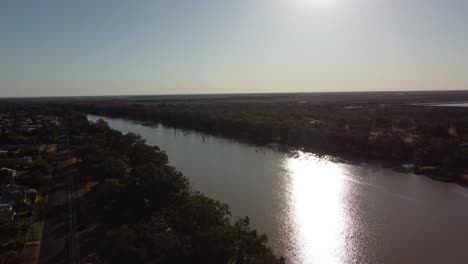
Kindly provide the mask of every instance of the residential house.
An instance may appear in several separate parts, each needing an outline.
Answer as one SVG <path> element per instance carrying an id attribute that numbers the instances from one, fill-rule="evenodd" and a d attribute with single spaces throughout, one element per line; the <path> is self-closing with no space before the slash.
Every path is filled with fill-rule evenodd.
<path id="1" fill-rule="evenodd" d="M 0 151 L 4 151 L 13 152 L 20 150 L 28 146 L 28 145 L 21 144 L 15 145 L 7 144 L 9 145 L 6 145 L 0 146 Z"/>
<path id="2" fill-rule="evenodd" d="M 38 196 L 38 191 L 34 189 L 31 188 L 24 191 L 25 197 L 24 201 L 26 205 L 31 205 L 35 203 Z"/>
<path id="3" fill-rule="evenodd" d="M 57 116 L 44 116 L 40 119 L 45 122 L 49 124 L 56 125 L 54 126 L 59 126 L 59 120 Z"/>
<path id="4" fill-rule="evenodd" d="M 39 152 L 44 152 L 45 151 L 47 146 L 45 145 L 39 145 L 38 144 L 37 149 Z"/>
<path id="5" fill-rule="evenodd" d="M 28 166 L 32 164 L 32 160 L 33 160 L 31 156 L 25 156 L 21 157 L 17 159 L 17 163 L 21 166 Z"/>
<path id="6" fill-rule="evenodd" d="M 53 152 L 57 151 L 57 144 L 50 144 L 46 146 L 46 151 L 49 152 Z"/>
<path id="7" fill-rule="evenodd" d="M 8 204 L 0 204 L 0 223 L 8 223 L 12 221 L 14 217 L 15 213 L 15 211 L 12 205 Z"/>
<path id="8" fill-rule="evenodd" d="M 14 178 L 17 174 L 16 170 L 8 168 L 3 167 L 1 168 L 0 169 L 0 175 L 7 175 Z"/>
<path id="9" fill-rule="evenodd" d="M 9 184 L 3 188 L 2 193 L 1 202 L 4 203 L 8 203 L 14 205 L 15 205 L 19 202 L 20 202 L 24 201 L 25 195 L 25 191 L 27 188 L 26 186 L 10 184 Z"/>
<path id="10" fill-rule="evenodd" d="M 1 168 L 0 171 L 0 186 L 2 186 L 6 184 L 9 184 L 14 183 L 14 180 L 16 176 L 16 170 L 11 169 L 7 168 Z"/>
<path id="11" fill-rule="evenodd" d="M 35 125 L 31 124 L 29 125 L 28 125 L 26 130 L 29 132 L 35 131 L 41 129 L 42 127 L 42 125 Z"/>

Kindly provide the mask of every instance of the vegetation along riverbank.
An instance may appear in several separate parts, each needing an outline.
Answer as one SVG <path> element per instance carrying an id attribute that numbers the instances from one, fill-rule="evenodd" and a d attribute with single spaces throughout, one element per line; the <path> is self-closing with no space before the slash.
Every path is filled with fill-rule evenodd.
<path id="1" fill-rule="evenodd" d="M 102 120 L 90 125 L 85 115 L 68 113 L 67 124 L 69 128 L 72 144 L 76 146 L 76 156 L 80 160 L 79 171 L 81 182 L 94 182 L 98 185 L 83 198 L 83 203 L 92 217 L 88 221 L 87 226 L 95 222 L 96 228 L 89 231 L 88 238 L 82 242 L 82 246 L 94 259 L 98 258 L 106 263 L 284 263 L 283 259 L 275 256 L 270 248 L 266 246 L 267 238 L 250 229 L 248 216 L 231 223 L 228 205 L 212 199 L 192 189 L 188 179 L 181 173 L 169 165 L 167 155 L 156 146 L 148 146 L 140 136 L 133 134 L 124 135 L 112 129 Z"/>

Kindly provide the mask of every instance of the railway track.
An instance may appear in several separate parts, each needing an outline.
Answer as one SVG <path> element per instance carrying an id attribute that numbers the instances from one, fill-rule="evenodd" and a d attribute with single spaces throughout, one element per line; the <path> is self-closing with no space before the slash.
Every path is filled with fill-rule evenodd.
<path id="1" fill-rule="evenodd" d="M 76 183 L 72 173 L 71 172 L 69 164 L 66 164 L 65 171 L 68 183 L 68 227 L 69 235 L 68 233 L 69 255 L 69 264 L 79 264 L 80 262 L 79 242 L 77 232 L 77 219 L 76 200 L 74 195 L 76 187 Z M 63 131 L 65 136 L 63 140 L 64 147 L 67 151 L 66 152 L 66 160 L 69 161 L 71 157 L 70 150 L 70 145 L 67 131 Z"/>

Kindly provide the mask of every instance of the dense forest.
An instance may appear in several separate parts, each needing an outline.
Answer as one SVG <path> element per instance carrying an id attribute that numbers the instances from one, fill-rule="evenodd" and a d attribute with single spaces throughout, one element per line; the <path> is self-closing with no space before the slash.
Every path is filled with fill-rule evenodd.
<path id="1" fill-rule="evenodd" d="M 96 102 L 92 103 L 74 103 L 77 110 L 95 114 L 161 123 L 179 128 L 190 129 L 234 138 L 256 144 L 278 143 L 282 145 L 305 149 L 321 154 L 326 154 L 351 160 L 360 159 L 392 164 L 414 164 L 415 171 L 443 180 L 462 181 L 468 165 L 468 112 L 467 108 L 449 108 L 395 104 L 383 104 L 379 103 L 352 105 L 341 103 L 327 104 L 273 103 L 178 103 L 144 102 Z"/>
<path id="2" fill-rule="evenodd" d="M 124 135 L 112 129 L 102 120 L 92 124 L 88 123 L 85 115 L 71 112 L 63 113 L 78 160 L 78 173 L 82 183 L 94 182 L 98 184 L 80 202 L 85 224 L 98 226 L 85 236 L 81 250 L 97 251 L 93 263 L 212 263 L 284 263 L 284 259 L 276 257 L 266 245 L 267 238 L 250 229 L 248 216 L 231 223 L 228 205 L 212 199 L 192 189 L 187 178 L 168 164 L 168 156 L 156 146 L 149 146 L 139 135 L 131 134 Z"/>

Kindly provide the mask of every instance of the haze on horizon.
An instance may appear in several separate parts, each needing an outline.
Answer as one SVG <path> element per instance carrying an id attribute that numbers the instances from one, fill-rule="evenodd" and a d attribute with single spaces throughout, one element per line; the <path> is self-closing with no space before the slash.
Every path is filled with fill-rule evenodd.
<path id="1" fill-rule="evenodd" d="M 419 90 L 455 90 L 468 89 L 468 2 L 461 0 L 198 0 L 149 0 L 133 1 L 111 0 L 54 0 L 33 1 L 21 0 L 0 2 L 0 97 L 96 95 L 280 92 L 297 92 Z"/>

